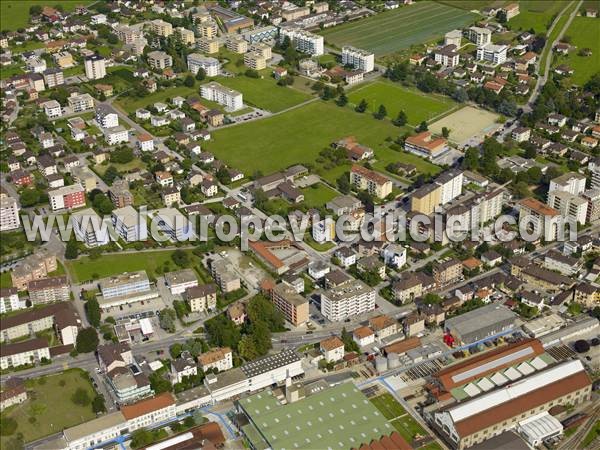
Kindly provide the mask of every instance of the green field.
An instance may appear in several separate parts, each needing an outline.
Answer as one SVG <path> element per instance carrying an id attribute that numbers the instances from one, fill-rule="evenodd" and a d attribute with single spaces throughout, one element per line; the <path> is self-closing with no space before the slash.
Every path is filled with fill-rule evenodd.
<path id="1" fill-rule="evenodd" d="M 573 2 L 567 6 L 562 15 L 556 22 L 552 30 L 549 34 L 547 38 L 547 43 L 542 52 L 539 68 L 539 74 L 544 75 L 546 63 L 546 58 L 547 60 L 549 54 L 552 50 L 552 44 L 557 38 L 566 24 L 573 9 L 577 6 L 577 2 Z"/>
<path id="2" fill-rule="evenodd" d="M 30 7 L 35 5 L 48 6 L 62 5 L 65 12 L 73 11 L 77 5 L 84 5 L 90 3 L 85 1 L 58 1 L 36 0 L 2 0 L 0 3 L 0 30 L 13 31 L 26 26 L 29 20 L 29 11 Z"/>
<path id="3" fill-rule="evenodd" d="M 408 48 L 412 45 L 426 42 L 442 36 L 448 31 L 468 25 L 476 19 L 476 15 L 464 10 L 433 2 L 420 2 L 413 5 L 399 8 L 381 13 L 366 19 L 353 22 L 330 28 L 321 32 L 327 42 L 340 48 L 344 45 L 352 45 L 364 49 L 373 51 L 378 56 Z"/>
<path id="4" fill-rule="evenodd" d="M 556 0 L 552 1 L 542 0 L 522 0 L 519 2 L 520 8 L 520 13 L 508 22 L 508 27 L 513 30 L 528 30 L 533 28 L 536 33 L 545 33 L 551 25 L 553 19 L 569 2 L 565 0 Z"/>
<path id="5" fill-rule="evenodd" d="M 494 7 L 499 7 L 505 5 L 509 0 L 439 0 L 439 3 L 443 3 L 448 5 L 467 10 L 480 10 L 484 8 L 489 6 Z"/>
<path id="6" fill-rule="evenodd" d="M 555 55 L 553 61 L 553 65 L 566 64 L 574 69 L 574 74 L 570 77 L 574 84 L 583 85 L 590 77 L 600 69 L 600 22 L 598 19 L 582 17 L 575 17 L 573 21 L 565 34 L 571 37 L 571 45 L 578 47 L 572 50 L 568 56 L 563 56 Z M 587 57 L 578 55 L 578 50 L 584 48 L 588 48 L 592 49 L 592 55 Z"/>
<path id="7" fill-rule="evenodd" d="M 134 111 L 139 108 L 144 108 L 157 102 L 165 102 L 167 98 L 171 98 L 179 96 L 183 97 L 187 97 L 194 94 L 200 97 L 197 87 L 178 86 L 159 90 L 158 91 L 149 95 L 142 97 L 125 97 L 121 96 L 115 103 L 128 113 L 136 112 Z"/>
<path id="8" fill-rule="evenodd" d="M 402 151 L 401 153 L 390 148 L 381 148 L 375 151 L 375 156 L 376 162 L 372 164 L 374 168 L 382 172 L 386 172 L 386 166 L 391 163 L 399 161 L 406 164 L 410 164 L 415 165 L 419 173 L 435 175 L 441 171 L 440 167 L 431 163 L 425 159 L 413 154 Z"/>
<path id="9" fill-rule="evenodd" d="M 417 435 L 426 437 L 427 433 L 423 428 L 400 404 L 391 394 L 387 393 L 370 399 L 371 403 L 375 405 L 389 421 L 390 424 L 394 426 L 401 436 L 402 436 L 410 445 Z"/>
<path id="10" fill-rule="evenodd" d="M 335 197 L 339 195 L 338 193 L 324 184 L 319 183 L 303 189 L 302 190 L 305 198 L 303 203 L 310 208 L 316 208 L 323 207 L 324 205 Z"/>
<path id="11" fill-rule="evenodd" d="M 65 428 L 71 427 L 90 420 L 96 417 L 90 405 L 84 406 L 77 405 L 71 401 L 71 397 L 76 390 L 80 388 L 84 389 L 92 400 L 96 394 L 91 384 L 88 373 L 79 369 L 71 369 L 61 373 L 40 378 L 28 379 L 25 383 L 28 393 L 28 400 L 21 404 L 13 406 L 2 412 L 3 419 L 10 417 L 16 420 L 18 424 L 16 432 L 11 436 L 3 436 L 1 440 L 2 447 L 7 449 L 22 448 L 12 442 L 18 433 L 22 433 L 24 442 L 29 442 L 61 431 Z"/>
<path id="12" fill-rule="evenodd" d="M 377 110 L 382 103 L 387 108 L 388 119 L 394 119 L 400 110 L 404 110 L 407 115 L 409 124 L 415 126 L 421 123 L 423 120 L 428 121 L 456 106 L 456 103 L 447 97 L 426 95 L 415 90 L 405 88 L 399 85 L 388 82 L 384 82 L 376 81 L 376 82 L 363 86 L 351 91 L 349 97 L 349 101 L 353 104 L 358 104 L 363 98 L 369 103 L 369 111 L 373 112 Z"/>
<path id="13" fill-rule="evenodd" d="M 145 270 L 150 278 L 157 273 L 157 269 L 161 270 L 167 265 L 171 271 L 178 269 L 171 257 L 172 251 L 155 251 L 153 252 L 148 252 L 112 254 L 107 254 L 95 259 L 85 257 L 72 261 L 67 262 L 67 267 L 74 282 L 78 282 L 110 276 L 118 274 L 140 270 Z"/>
<path id="14" fill-rule="evenodd" d="M 236 90 L 243 94 L 244 103 L 273 112 L 277 112 L 309 100 L 311 96 L 291 88 L 278 86 L 273 78 L 266 76 L 257 79 L 248 77 L 244 75 L 239 75 L 235 77 L 222 77 L 217 80 L 219 83 Z"/>
<path id="15" fill-rule="evenodd" d="M 387 121 L 379 121 L 372 118 L 368 114 L 363 115 L 356 113 L 349 108 L 341 108 L 330 102 L 324 102 L 320 100 L 279 115 L 213 132 L 211 141 L 207 143 L 206 149 L 231 166 L 249 173 L 259 170 L 266 174 L 300 163 L 313 163 L 321 150 L 342 137 L 353 135 L 363 144 L 376 149 L 386 145 L 386 137 L 397 137 L 401 130 Z"/>

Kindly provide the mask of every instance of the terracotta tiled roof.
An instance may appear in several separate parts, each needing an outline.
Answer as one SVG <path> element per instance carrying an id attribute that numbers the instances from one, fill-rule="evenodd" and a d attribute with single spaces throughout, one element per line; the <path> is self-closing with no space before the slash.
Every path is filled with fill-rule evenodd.
<path id="1" fill-rule="evenodd" d="M 320 342 L 320 347 L 325 350 L 328 351 L 344 346 L 344 344 L 342 340 L 336 336 L 332 336 L 332 337 L 326 339 Z"/>
<path id="2" fill-rule="evenodd" d="M 126 420 L 130 420 L 170 406 L 175 404 L 175 399 L 171 393 L 166 392 L 161 394 L 160 394 L 155 397 L 143 400 L 134 404 L 122 406 L 121 411 Z"/>

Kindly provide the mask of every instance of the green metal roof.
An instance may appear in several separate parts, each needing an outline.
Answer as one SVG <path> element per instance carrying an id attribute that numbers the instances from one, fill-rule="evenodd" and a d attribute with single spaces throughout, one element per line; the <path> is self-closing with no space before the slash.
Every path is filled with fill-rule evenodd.
<path id="1" fill-rule="evenodd" d="M 262 393 L 243 399 L 240 403 L 252 423 L 244 427 L 244 432 L 255 448 L 266 448 L 265 442 L 270 447 L 278 450 L 309 449 L 346 449 L 357 448 L 362 444 L 392 433 L 395 429 L 387 421 L 380 411 L 351 383 L 345 383 L 320 392 L 293 403 L 283 405 L 270 393 Z M 257 433 L 263 438 L 258 438 Z"/>

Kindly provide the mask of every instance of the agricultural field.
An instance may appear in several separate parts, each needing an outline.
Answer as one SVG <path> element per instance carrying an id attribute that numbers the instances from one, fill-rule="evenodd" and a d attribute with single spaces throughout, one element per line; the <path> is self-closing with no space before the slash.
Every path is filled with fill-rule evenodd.
<path id="1" fill-rule="evenodd" d="M 466 10 L 480 10 L 486 7 L 493 7 L 498 8 L 510 2 L 507 0 L 439 0 L 439 4 L 440 3 L 446 4 L 458 8 Z"/>
<path id="2" fill-rule="evenodd" d="M 369 104 L 368 110 L 375 113 L 381 104 L 386 107 L 389 119 L 395 119 L 400 110 L 404 110 L 408 118 L 408 124 L 415 126 L 419 124 L 424 120 L 429 121 L 434 118 L 456 106 L 456 103 L 447 97 L 427 95 L 413 89 L 409 89 L 393 83 L 376 81 L 376 82 L 360 87 L 354 90 L 350 91 L 349 99 L 350 103 L 356 105 L 364 98 Z"/>
<path id="3" fill-rule="evenodd" d="M 277 112 L 296 105 L 311 99 L 311 96 L 297 90 L 286 87 L 278 86 L 273 78 L 267 75 L 263 75 L 263 78 L 251 78 L 244 75 L 239 75 L 235 77 L 224 77 L 217 79 L 218 82 L 243 94 L 244 103 L 250 105 L 273 112 Z"/>
<path id="4" fill-rule="evenodd" d="M 330 28 L 321 32 L 328 44 L 336 46 L 340 48 L 344 45 L 351 45 L 372 51 L 378 56 L 389 54 L 442 36 L 448 31 L 466 26 L 473 22 L 478 16 L 470 12 L 443 4 L 431 2 L 420 2 L 413 5 L 399 8 L 381 13 L 366 19 Z"/>
<path id="5" fill-rule="evenodd" d="M 512 30 L 530 30 L 532 27 L 536 33 L 545 33 L 549 28 L 554 18 L 562 9 L 566 7 L 569 1 L 565 0 L 557 0 L 553 1 L 541 0 L 523 0 L 519 2 L 520 8 L 520 13 L 508 21 L 507 26 Z"/>
<path id="6" fill-rule="evenodd" d="M 3 420 L 10 418 L 14 419 L 18 425 L 15 433 L 10 436 L 2 436 L 1 447 L 9 449 L 16 448 L 11 441 L 21 432 L 24 442 L 30 442 L 55 433 L 64 429 L 90 420 L 96 417 L 90 404 L 84 406 L 74 403 L 71 398 L 77 389 L 84 389 L 87 393 L 90 401 L 97 395 L 91 384 L 88 373 L 79 369 L 71 369 L 57 374 L 26 380 L 25 385 L 28 392 L 28 400 L 21 404 L 13 406 L 3 411 Z"/>
<path id="7" fill-rule="evenodd" d="M 36 5 L 42 6 L 53 5 L 51 6 L 60 5 L 63 7 L 65 12 L 73 11 L 77 5 L 86 4 L 86 2 L 66 1 L 49 2 L 46 0 L 3 0 L 0 4 L 0 29 L 2 30 L 13 31 L 26 26 L 29 20 L 29 11 L 30 7 Z"/>
<path id="8" fill-rule="evenodd" d="M 555 54 L 553 58 L 553 66 L 565 64 L 573 68 L 574 73 L 570 78 L 574 84 L 582 85 L 591 78 L 592 75 L 597 72 L 600 65 L 600 33 L 600 23 L 598 19 L 583 17 L 575 17 L 565 35 L 571 37 L 571 45 L 577 47 L 571 51 L 568 56 L 563 56 Z M 578 55 L 579 50 L 585 48 L 590 48 L 592 51 L 592 55 L 587 57 Z"/>
<path id="9" fill-rule="evenodd" d="M 363 144 L 375 149 L 387 145 L 386 138 L 395 138 L 402 130 L 394 126 L 388 121 L 379 121 L 372 118 L 367 114 L 361 115 L 348 108 L 340 108 L 333 103 L 318 100 L 312 103 L 276 116 L 212 132 L 212 140 L 206 144 L 206 150 L 233 167 L 252 173 L 259 170 L 266 174 L 283 169 L 298 163 L 308 163 L 313 164 L 321 150 L 344 136 L 353 135 Z"/>

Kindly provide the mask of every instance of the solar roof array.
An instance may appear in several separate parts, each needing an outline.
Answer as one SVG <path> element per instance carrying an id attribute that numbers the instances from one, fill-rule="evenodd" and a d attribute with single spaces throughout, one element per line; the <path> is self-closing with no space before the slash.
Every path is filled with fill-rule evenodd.
<path id="1" fill-rule="evenodd" d="M 241 400 L 240 403 L 250 420 L 250 424 L 243 427 L 244 433 L 259 448 L 269 447 L 283 450 L 302 449 L 343 449 L 358 448 L 362 444 L 389 434 L 394 430 L 379 410 L 351 383 L 344 383 L 317 393 L 291 404 L 281 405 L 272 394 L 261 393 Z"/>
<path id="2" fill-rule="evenodd" d="M 241 368 L 245 375 L 250 378 L 261 374 L 287 365 L 300 360 L 298 354 L 293 350 L 285 350 L 277 354 L 268 356 L 255 360 L 244 365 Z"/>

